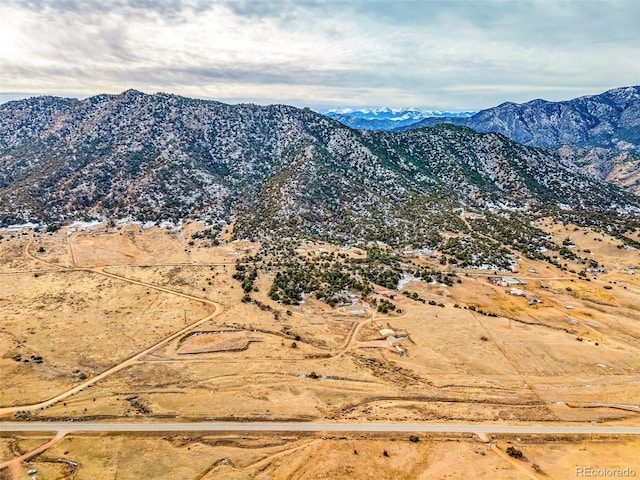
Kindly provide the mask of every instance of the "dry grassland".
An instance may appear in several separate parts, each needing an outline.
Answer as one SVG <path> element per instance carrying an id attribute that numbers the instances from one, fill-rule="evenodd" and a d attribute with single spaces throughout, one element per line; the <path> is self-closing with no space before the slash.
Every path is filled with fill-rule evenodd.
<path id="1" fill-rule="evenodd" d="M 67 437 L 36 458 L 21 465 L 24 476 L 29 469 L 36 469 L 38 478 L 57 479 L 134 478 L 175 479 L 340 479 L 347 478 L 370 479 L 478 479 L 519 480 L 524 478 L 539 479 L 577 479 L 576 467 L 635 469 L 640 471 L 640 445 L 632 439 L 622 437 L 600 438 L 585 440 L 567 437 L 540 437 L 520 438 L 500 436 L 490 445 L 467 435 L 417 435 L 418 442 L 410 442 L 408 436 L 371 434 L 338 436 L 329 434 L 234 435 L 221 433 L 216 435 L 76 435 Z M 46 441 L 45 437 L 0 438 L 0 442 L 17 454 Z M 504 452 L 510 445 L 523 452 L 523 459 L 513 459 Z"/>
<path id="2" fill-rule="evenodd" d="M 53 235 L 13 233 L 0 242 L 0 409 L 7 407 L 4 419 L 123 419 L 361 421 L 605 422 L 638 426 L 640 386 L 640 276 L 627 274 L 629 266 L 640 266 L 639 251 L 617 248 L 618 240 L 587 230 L 544 221 L 538 226 L 552 233 L 557 244 L 568 236 L 576 245 L 575 253 L 597 260 L 606 272 L 588 274 L 589 282 L 542 262 L 518 259 L 518 274 L 528 298 L 538 296 L 543 303 L 532 305 L 488 281 L 493 272 L 457 271 L 461 282 L 449 287 L 410 281 L 403 289 L 420 294 L 425 304 L 396 293 L 393 301 L 403 312 L 384 315 L 374 312 L 351 315 L 309 298 L 301 306 L 285 307 L 267 298 L 271 277 L 262 273 L 252 296 L 263 305 L 241 303 L 242 287 L 232 277 L 236 260 L 259 250 L 259 245 L 241 241 L 212 248 L 190 243 L 192 233 L 203 226 L 191 225 L 180 230 L 142 229 L 136 226 L 73 232 L 65 229 Z M 68 437 L 33 461 L 46 478 L 66 478 L 71 467 L 51 459 L 62 457 L 79 460 L 74 478 L 158 478 L 524 478 L 521 467 L 498 452 L 477 453 L 486 446 L 450 438 L 410 443 L 406 439 L 294 437 L 173 437 L 109 435 Z M 527 443 L 526 469 L 536 462 L 549 478 L 570 478 L 568 456 L 613 466 L 612 459 L 640 458 L 637 445 L 616 439 L 613 457 L 606 457 L 606 443 L 555 442 Z M 17 448 L 14 440 L 0 440 L 0 459 L 27 449 L 24 437 Z M 378 332 L 385 327 L 408 337 L 399 342 L 403 355 Z M 429 267 L 439 267 L 435 258 L 425 257 L 410 260 Z M 337 250 L 329 245 L 303 245 L 299 253 L 323 248 Z M 40 409 L 30 406 L 57 396 L 65 397 Z M 567 260 L 567 269 L 580 270 L 585 266 Z M 72 388 L 89 383 L 90 387 L 71 393 Z M 459 473 L 451 465 L 465 465 Z M 431 300 L 445 307 L 428 305 Z"/>

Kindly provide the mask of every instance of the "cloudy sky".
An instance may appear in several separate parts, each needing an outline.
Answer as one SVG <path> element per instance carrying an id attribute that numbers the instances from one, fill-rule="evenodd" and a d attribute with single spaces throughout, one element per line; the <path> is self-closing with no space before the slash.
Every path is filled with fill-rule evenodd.
<path id="1" fill-rule="evenodd" d="M 407 106 L 452 110 L 477 110 L 509 100 L 520 102 L 538 98 L 559 100 L 597 93 L 619 86 L 640 84 L 640 1 L 590 1 L 388 0 L 239 0 L 235 1 L 173 0 L 1 0 L 0 5 L 0 101 L 38 94 L 85 96 L 101 93 L 116 93 L 133 87 L 150 94 L 159 91 L 231 102 L 284 103 L 315 108 L 335 106 Z"/>

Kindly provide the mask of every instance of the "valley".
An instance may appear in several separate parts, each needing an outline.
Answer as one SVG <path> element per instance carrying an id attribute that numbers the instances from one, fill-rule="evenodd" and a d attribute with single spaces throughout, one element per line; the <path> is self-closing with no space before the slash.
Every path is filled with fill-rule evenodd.
<path id="1" fill-rule="evenodd" d="M 574 252 L 558 266 L 543 259 L 529 258 L 502 243 L 513 259 L 512 272 L 481 269 L 442 261 L 442 251 L 393 250 L 382 244 L 345 246 L 305 241 L 282 247 L 232 238 L 231 228 L 212 243 L 203 224 L 194 223 L 172 228 L 148 227 L 132 224 L 78 224 L 49 233 L 32 227 L 2 229 L 0 291 L 3 390 L 0 399 L 2 422 L 250 422 L 458 424 L 637 426 L 640 412 L 640 363 L 638 359 L 640 277 L 634 273 L 640 257 L 636 249 L 603 232 L 543 217 L 534 224 L 556 248 Z M 409 457 L 431 458 L 424 471 L 434 475 L 443 449 L 469 459 L 468 468 L 488 469 L 495 478 L 539 477 L 532 466 L 564 476 L 551 458 L 561 452 L 577 455 L 581 448 L 600 456 L 601 437 L 566 436 L 557 438 L 499 435 L 498 447 L 475 435 L 421 433 L 419 443 L 407 442 L 408 434 L 269 434 L 231 435 L 222 433 L 182 434 L 100 434 L 72 433 L 21 466 L 0 470 L 0 476 L 34 467 L 51 473 L 71 468 L 76 478 L 106 477 L 119 468 L 150 468 L 147 459 L 140 465 L 130 455 L 148 448 L 164 450 L 171 462 L 153 478 L 176 478 L 184 468 L 196 468 L 193 478 L 297 477 L 281 459 L 305 451 L 316 460 L 305 467 L 305 479 L 327 474 L 322 452 L 331 451 L 331 468 L 344 473 L 353 465 L 353 449 L 364 462 L 357 470 L 366 478 L 379 468 L 395 478 L 415 478 Z M 48 441 L 41 436 L 4 432 L 2 462 Z M 317 277 L 325 296 L 300 294 L 289 283 L 274 291 L 275 278 L 297 279 L 297 268 Z M 617 452 L 605 465 L 629 465 L 635 442 L 620 436 L 606 439 Z M 524 462 L 505 455 L 506 442 L 516 442 L 528 457 Z M 363 283 L 355 289 L 332 290 L 336 278 L 348 277 Z M 390 283 L 396 268 L 400 270 L 401 287 L 366 282 L 367 277 Z M 192 447 L 210 459 L 202 464 L 189 460 Z M 111 460 L 101 463 L 99 450 L 108 451 Z M 629 231 L 627 243 L 638 240 L 638 231 Z M 588 272 L 586 258 L 598 263 Z M 391 454 L 377 460 L 381 447 Z M 76 466 L 55 460 L 64 456 Z"/>

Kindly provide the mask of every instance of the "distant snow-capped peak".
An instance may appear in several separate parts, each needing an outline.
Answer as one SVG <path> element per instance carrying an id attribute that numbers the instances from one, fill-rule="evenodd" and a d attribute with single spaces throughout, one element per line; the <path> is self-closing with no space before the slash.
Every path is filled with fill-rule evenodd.
<path id="1" fill-rule="evenodd" d="M 356 108 L 344 107 L 346 108 L 320 109 L 317 112 L 325 115 L 353 128 L 371 130 L 391 130 L 408 126 L 419 122 L 427 118 L 439 117 L 440 118 L 469 118 L 477 112 L 468 111 L 454 112 L 413 108 L 370 107 Z"/>
<path id="2" fill-rule="evenodd" d="M 469 117 L 477 112 L 471 111 L 467 111 L 455 112 L 414 108 L 369 107 L 357 108 L 343 107 L 345 108 L 319 109 L 319 113 L 332 117 L 340 115 L 344 115 L 365 120 L 386 120 L 395 121 L 418 120 L 423 118 L 436 117 L 456 117 L 460 118 Z"/>

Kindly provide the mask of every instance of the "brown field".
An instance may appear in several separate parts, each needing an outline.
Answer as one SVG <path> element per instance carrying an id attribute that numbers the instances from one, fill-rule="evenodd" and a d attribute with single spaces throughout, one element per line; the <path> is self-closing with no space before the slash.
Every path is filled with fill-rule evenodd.
<path id="1" fill-rule="evenodd" d="M 581 478 L 576 473 L 576 467 L 624 469 L 640 470 L 640 444 L 633 438 L 617 437 L 582 439 L 567 437 L 539 437 L 519 438 L 511 436 L 496 437 L 491 445 L 466 435 L 417 435 L 419 441 L 411 442 L 408 435 L 386 435 L 281 434 L 277 436 L 248 434 L 240 436 L 232 434 L 203 435 L 194 433 L 177 435 L 76 435 L 66 437 L 36 458 L 23 463 L 19 473 L 26 479 L 28 469 L 36 469 L 38 478 L 55 479 L 135 478 L 174 479 L 340 479 L 347 478 L 370 479 L 510 479 L 562 479 Z M 17 455 L 45 442 L 49 438 L 33 436 L 0 437 L 0 447 Z M 522 459 L 511 458 L 504 451 L 512 445 L 523 453 Z"/>
<path id="2" fill-rule="evenodd" d="M 260 244 L 236 242 L 215 247 L 189 240 L 202 225 L 190 225 L 178 230 L 124 226 L 118 228 L 64 229 L 52 235 L 29 231 L 4 233 L 0 245 L 0 412 L 3 421 L 18 419 L 226 420 L 427 422 L 431 421 L 640 425 L 640 273 L 628 275 L 629 266 L 640 266 L 640 252 L 617 247 L 620 241 L 582 228 L 545 221 L 538 225 L 553 234 L 557 244 L 569 236 L 580 255 L 596 259 L 606 272 L 589 274 L 589 282 L 540 261 L 518 260 L 520 288 L 543 301 L 532 305 L 488 281 L 493 272 L 457 271 L 462 282 L 450 287 L 410 281 L 403 289 L 418 293 L 427 303 L 416 302 L 396 292 L 394 301 L 403 314 L 350 313 L 309 298 L 299 306 L 286 307 L 269 300 L 270 275 L 260 274 L 253 297 L 262 305 L 241 303 L 242 287 L 232 277 L 235 261 L 259 250 Z M 519 464 L 499 451 L 477 452 L 488 447 L 468 438 L 425 438 L 417 445 L 399 437 L 253 436 L 249 437 L 205 436 L 69 436 L 34 460 L 43 478 L 68 478 L 69 466 L 52 460 L 67 455 L 81 460 L 72 478 L 78 478 L 152 478 L 490 478 L 527 478 L 536 462 L 548 478 L 575 478 L 565 473 L 579 464 L 610 467 L 639 456 L 636 444 L 624 439 L 611 439 L 612 458 L 605 456 L 607 442 L 564 439 L 552 442 L 524 438 L 527 460 Z M 0 463 L 47 439 L 0 438 Z M 339 246 L 304 244 L 298 253 L 315 253 L 321 248 L 341 253 Z M 405 338 L 392 346 L 378 331 L 389 327 Z M 438 266 L 434 257 L 410 259 L 418 264 Z M 578 271 L 585 266 L 567 260 L 567 268 Z M 430 306 L 430 299 L 445 306 Z M 464 463 L 464 471 L 451 467 Z"/>

